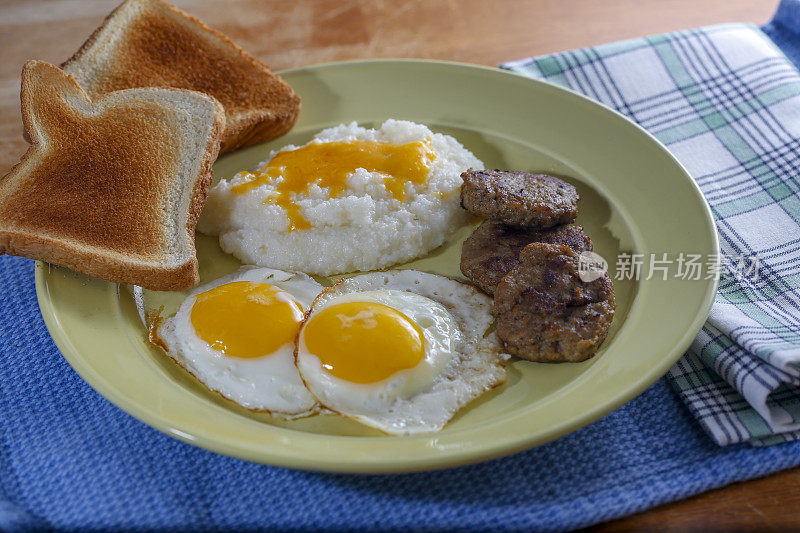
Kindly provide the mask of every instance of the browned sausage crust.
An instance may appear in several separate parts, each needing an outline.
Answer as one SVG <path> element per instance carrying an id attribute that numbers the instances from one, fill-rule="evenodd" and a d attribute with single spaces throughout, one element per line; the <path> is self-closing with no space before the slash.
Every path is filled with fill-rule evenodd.
<path id="1" fill-rule="evenodd" d="M 520 254 L 518 265 L 499 282 L 494 292 L 494 311 L 497 333 L 510 353 L 531 361 L 546 362 L 577 362 L 585 360 L 594 355 L 606 336 L 612 322 L 615 309 L 615 300 L 613 286 L 607 273 L 590 283 L 580 280 L 578 268 L 579 254 L 567 246 L 538 243 L 526 245 Z"/>
<path id="2" fill-rule="evenodd" d="M 486 220 L 463 242 L 460 268 L 462 273 L 479 288 L 488 294 L 493 294 L 495 287 L 506 274 L 519 264 L 519 254 L 524 247 L 533 242 L 539 242 L 566 245 L 578 252 L 593 250 L 591 240 L 585 235 L 580 225 L 563 225 L 541 230 L 530 228 L 509 226 L 495 220 Z"/>
<path id="3" fill-rule="evenodd" d="M 553 176 L 517 171 L 504 171 L 496 170 L 465 171 L 461 176 L 464 181 L 461 190 L 461 205 L 468 211 L 478 216 L 496 219 L 510 225 L 544 228 L 571 222 L 577 217 L 577 205 L 579 198 L 575 187 Z"/>

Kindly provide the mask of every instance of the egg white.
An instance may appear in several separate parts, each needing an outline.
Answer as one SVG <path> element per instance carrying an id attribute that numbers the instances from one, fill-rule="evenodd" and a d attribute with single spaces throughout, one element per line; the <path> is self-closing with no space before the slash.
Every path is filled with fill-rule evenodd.
<path id="1" fill-rule="evenodd" d="M 397 270 L 366 274 L 346 279 L 321 293 L 308 314 L 299 335 L 296 356 L 298 369 L 307 387 L 323 406 L 390 434 L 401 435 L 439 431 L 462 406 L 505 381 L 504 363 L 508 358 L 495 334 L 488 331 L 491 324 L 491 299 L 470 286 L 444 277 L 411 270 Z M 425 357 L 415 367 L 401 371 L 380 382 L 365 384 L 355 383 L 335 377 L 323 368 L 318 357 L 310 352 L 305 342 L 305 327 L 322 309 L 342 303 L 359 301 L 381 303 L 404 313 L 422 330 L 425 340 Z"/>
<path id="2" fill-rule="evenodd" d="M 153 332 L 166 353 L 192 374 L 208 388 L 219 393 L 224 397 L 250 410 L 265 411 L 286 418 L 294 418 L 311 414 L 318 408 L 317 401 L 305 386 L 295 366 L 294 343 L 287 343 L 271 354 L 256 358 L 242 358 L 228 356 L 214 349 L 197 335 L 191 322 L 191 310 L 198 295 L 221 285 L 239 281 L 264 282 L 290 293 L 306 312 L 323 287 L 306 274 L 254 267 L 242 267 L 239 271 L 194 289 L 184 301 L 174 316 L 164 320 Z M 269 324 L 264 327 L 265 335 L 269 335 Z"/>

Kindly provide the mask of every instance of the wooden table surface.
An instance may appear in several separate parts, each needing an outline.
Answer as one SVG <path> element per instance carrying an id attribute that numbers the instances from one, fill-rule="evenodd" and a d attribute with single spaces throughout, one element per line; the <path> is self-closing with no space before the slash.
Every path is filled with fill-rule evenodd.
<path id="1" fill-rule="evenodd" d="M 275 70 L 335 60 L 382 57 L 433 58 L 494 65 L 504 61 L 650 34 L 730 21 L 766 22 L 774 10 L 778 0 L 534 0 L 237 0 L 230 2 L 203 0 L 175 0 L 176 4 L 224 33 Z M 19 111 L 19 76 L 23 62 L 32 58 L 59 64 L 71 55 L 118 1 L 51 0 L 47 1 L 3 0 L 0 6 L 0 148 L 0 173 L 6 173 L 25 150 Z M 741 483 L 593 528 L 598 531 L 744 529 L 777 529 L 790 526 L 800 527 L 800 470 L 793 470 L 758 480 Z"/>

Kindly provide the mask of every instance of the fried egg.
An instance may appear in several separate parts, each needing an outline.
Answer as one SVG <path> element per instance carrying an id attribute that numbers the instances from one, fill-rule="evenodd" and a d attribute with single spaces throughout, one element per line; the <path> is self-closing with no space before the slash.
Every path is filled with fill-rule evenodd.
<path id="1" fill-rule="evenodd" d="M 489 331 L 491 323 L 491 299 L 473 287 L 441 276 L 410 270 L 397 270 L 362 275 L 346 279 L 322 292 L 314 302 L 300 331 L 297 343 L 296 362 L 302 378 L 308 388 L 324 407 L 391 434 L 401 435 L 440 431 L 462 406 L 505 381 L 504 363 L 508 358 L 495 334 Z"/>
<path id="2" fill-rule="evenodd" d="M 250 410 L 265 411 L 287 418 L 294 418 L 315 412 L 318 403 L 303 384 L 294 362 L 295 340 L 305 312 L 322 289 L 321 285 L 305 274 L 264 268 L 244 267 L 235 273 L 194 289 L 181 305 L 175 315 L 151 326 L 151 340 L 163 348 L 165 352 L 210 389 Z"/>

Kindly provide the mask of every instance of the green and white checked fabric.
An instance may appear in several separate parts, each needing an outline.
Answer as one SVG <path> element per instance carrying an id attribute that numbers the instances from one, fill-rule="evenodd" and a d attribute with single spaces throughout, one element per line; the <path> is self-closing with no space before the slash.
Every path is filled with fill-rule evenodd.
<path id="1" fill-rule="evenodd" d="M 707 432 L 720 445 L 745 442 L 762 445 L 800 438 L 800 180 L 800 72 L 756 26 L 741 24 L 728 24 L 626 41 L 503 64 L 502 68 L 563 85 L 597 100 L 636 121 L 662 141 L 687 168 L 705 194 L 717 221 L 723 256 L 757 258 L 757 276 L 741 276 L 729 263 L 722 273 L 719 292 L 707 322 L 687 354 L 670 371 L 669 380 Z"/>

